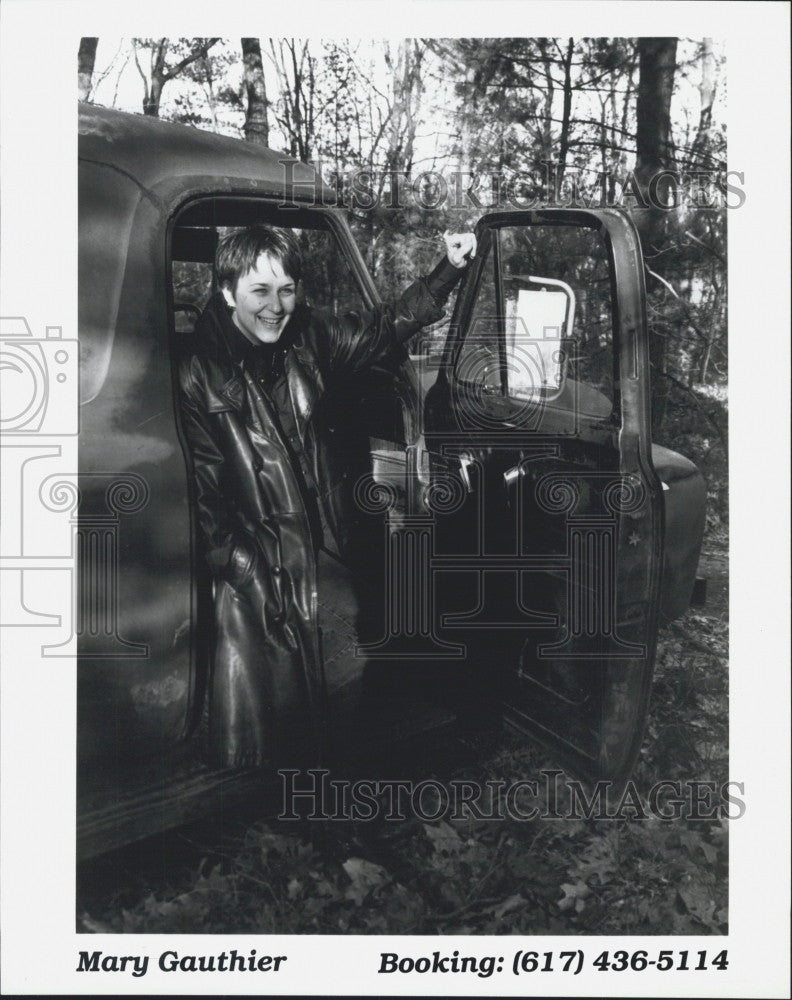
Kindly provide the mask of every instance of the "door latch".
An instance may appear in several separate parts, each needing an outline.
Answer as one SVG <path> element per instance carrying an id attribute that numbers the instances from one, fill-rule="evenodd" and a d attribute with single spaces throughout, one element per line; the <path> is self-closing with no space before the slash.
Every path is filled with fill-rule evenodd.
<path id="1" fill-rule="evenodd" d="M 459 456 L 460 473 L 460 477 L 467 493 L 471 494 L 473 491 L 470 475 L 468 470 L 470 465 L 474 464 L 474 460 L 470 454 L 466 452 L 462 452 Z"/>
<path id="2" fill-rule="evenodd" d="M 503 473 L 504 485 L 508 489 L 517 481 L 520 476 L 524 475 L 524 470 L 520 463 Z"/>

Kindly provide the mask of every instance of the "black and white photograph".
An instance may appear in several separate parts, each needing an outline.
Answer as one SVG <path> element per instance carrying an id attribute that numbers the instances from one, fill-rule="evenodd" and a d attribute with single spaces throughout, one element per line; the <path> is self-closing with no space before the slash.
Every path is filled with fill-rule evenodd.
<path id="1" fill-rule="evenodd" d="M 665 4 L 667 24 L 640 4 L 606 5 L 599 32 L 575 3 L 544 19 L 536 5 L 491 4 L 515 22 L 457 5 L 418 3 L 375 26 L 333 4 L 264 17 L 240 8 L 212 18 L 157 16 L 108 18 L 86 3 L 57 45 L 58 137 L 51 171 L 8 153 L 46 127 L 30 116 L 43 83 L 13 113 L 15 143 L 3 145 L 2 490 L 4 961 L 17 992 L 94 992 L 583 994 L 782 996 L 788 961 L 788 564 L 788 334 L 788 44 L 779 41 L 788 6 L 753 4 L 779 27 L 778 64 L 760 69 L 767 26 L 737 46 L 749 7 Z M 57 939 L 62 972 L 42 973 L 7 923 L 25 895 Z M 4 81 L 10 80 L 8 26 L 36 33 L 35 4 L 16 1 L 5 25 Z M 745 102 L 765 108 L 756 120 L 777 158 L 769 169 L 746 126 Z M 45 860 L 34 892 L 8 846 Z M 25 238 L 24 208 L 48 176 Z M 751 65 L 767 79 L 761 100 L 745 72 Z M 13 110 L 4 84 L 3 131 Z"/>

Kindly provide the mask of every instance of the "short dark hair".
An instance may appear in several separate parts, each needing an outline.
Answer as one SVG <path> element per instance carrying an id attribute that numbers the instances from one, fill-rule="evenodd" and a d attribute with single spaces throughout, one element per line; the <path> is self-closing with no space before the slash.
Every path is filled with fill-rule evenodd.
<path id="1" fill-rule="evenodd" d="M 296 282 L 300 280 L 302 265 L 302 258 L 296 238 L 291 231 L 258 224 L 230 232 L 221 237 L 218 243 L 215 261 L 217 279 L 221 287 L 230 287 L 233 293 L 239 280 L 253 268 L 261 255 L 266 254 L 280 263 L 285 273 Z"/>

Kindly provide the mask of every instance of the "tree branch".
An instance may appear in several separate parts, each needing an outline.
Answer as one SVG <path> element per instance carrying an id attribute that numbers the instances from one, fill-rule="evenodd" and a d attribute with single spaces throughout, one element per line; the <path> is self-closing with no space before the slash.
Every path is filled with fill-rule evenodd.
<path id="1" fill-rule="evenodd" d="M 711 254 L 721 263 L 725 265 L 726 261 L 725 257 L 718 251 L 714 248 L 708 245 L 689 231 L 687 229 L 684 234 Z"/>
<path id="2" fill-rule="evenodd" d="M 144 84 L 144 101 L 147 101 L 149 97 L 149 86 L 148 79 L 142 69 L 138 56 L 138 44 L 136 39 L 133 39 L 133 53 L 135 64 Z"/>
<path id="3" fill-rule="evenodd" d="M 172 68 L 164 71 L 162 75 L 163 82 L 171 80 L 183 70 L 187 66 L 194 62 L 201 57 L 205 57 L 208 52 L 221 38 L 217 37 L 209 40 L 201 45 Z"/>
<path id="4" fill-rule="evenodd" d="M 646 263 L 644 262 L 645 269 L 649 275 L 653 277 L 666 287 L 677 300 L 681 298 L 668 281 L 650 269 Z"/>

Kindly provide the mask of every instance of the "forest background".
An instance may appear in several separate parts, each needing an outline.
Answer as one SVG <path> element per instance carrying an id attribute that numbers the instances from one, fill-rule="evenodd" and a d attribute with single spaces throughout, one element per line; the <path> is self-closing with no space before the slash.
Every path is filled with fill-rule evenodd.
<path id="1" fill-rule="evenodd" d="M 689 455 L 709 481 L 709 527 L 723 526 L 727 517 L 727 280 L 727 213 L 743 202 L 739 173 L 727 174 L 725 115 L 726 79 L 723 48 L 711 39 L 637 38 L 404 39 L 395 41 L 297 39 L 141 38 L 114 40 L 83 38 L 78 59 L 80 99 L 160 117 L 261 144 L 313 163 L 348 202 L 350 221 L 372 275 L 386 298 L 434 263 L 442 230 L 472 224 L 485 210 L 507 205 L 619 205 L 631 211 L 641 234 L 646 265 L 652 368 L 654 440 Z"/>

